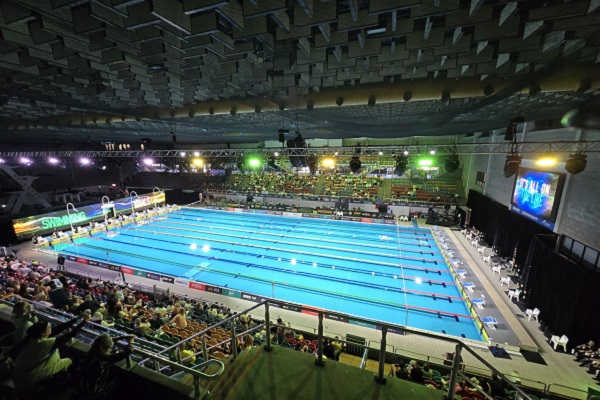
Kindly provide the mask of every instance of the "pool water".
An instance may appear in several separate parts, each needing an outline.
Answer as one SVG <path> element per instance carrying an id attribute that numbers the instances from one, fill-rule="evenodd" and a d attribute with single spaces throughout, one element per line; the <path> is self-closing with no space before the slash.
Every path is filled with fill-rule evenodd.
<path id="1" fill-rule="evenodd" d="M 61 253 L 103 261 L 108 261 L 125 266 L 259 295 L 353 315 L 481 341 L 481 336 L 429 229 L 331 220 L 290 217 L 192 208 L 182 208 L 141 226 L 132 225 L 117 229 L 115 234 L 97 233 L 89 240 L 66 246 Z"/>

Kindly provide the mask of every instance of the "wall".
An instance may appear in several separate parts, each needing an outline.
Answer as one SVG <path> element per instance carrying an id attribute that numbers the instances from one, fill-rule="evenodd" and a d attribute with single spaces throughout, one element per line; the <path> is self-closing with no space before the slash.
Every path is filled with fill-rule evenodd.
<path id="1" fill-rule="evenodd" d="M 600 237 L 597 233 L 600 225 L 600 177 L 598 173 L 600 169 L 600 155 L 596 153 L 589 153 L 587 169 L 576 176 L 568 173 L 557 220 L 557 233 L 565 234 L 596 249 L 600 249 Z M 471 189 L 479 192 L 506 206 L 510 204 L 511 196 L 515 178 L 504 178 L 503 171 L 505 154 L 494 154 L 492 155 L 478 155 L 462 156 L 463 168 L 463 181 L 466 194 Z M 600 140 L 600 132 L 591 132 L 581 133 L 565 129 L 550 130 L 525 133 L 525 141 L 532 142 L 543 142 L 585 140 Z M 497 131 L 493 136 L 486 138 L 464 138 L 462 143 L 472 143 L 476 141 L 480 143 L 503 142 L 504 131 Z M 485 188 L 481 188 L 475 184 L 477 171 L 485 172 L 487 176 Z M 558 160 L 564 162 L 569 156 L 565 154 Z M 523 141 L 523 134 L 518 134 L 518 142 Z M 523 158 L 533 158 L 527 155 Z"/>

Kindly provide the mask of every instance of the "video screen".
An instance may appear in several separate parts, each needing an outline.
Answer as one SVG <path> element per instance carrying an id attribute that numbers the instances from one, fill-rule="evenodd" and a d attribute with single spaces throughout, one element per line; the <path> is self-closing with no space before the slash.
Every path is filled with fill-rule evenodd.
<path id="1" fill-rule="evenodd" d="M 565 174 L 540 171 L 526 168 L 520 168 L 516 178 L 511 203 L 511 210 L 516 212 L 545 226 L 553 230 L 557 214 L 565 178 Z"/>

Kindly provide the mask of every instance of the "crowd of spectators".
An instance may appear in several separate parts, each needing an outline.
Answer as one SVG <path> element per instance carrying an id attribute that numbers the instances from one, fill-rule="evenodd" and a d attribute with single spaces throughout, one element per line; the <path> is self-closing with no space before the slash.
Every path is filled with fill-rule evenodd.
<path id="1" fill-rule="evenodd" d="M 301 195 L 310 195 L 314 194 L 319 180 L 318 176 L 303 174 L 289 174 L 284 173 L 275 175 L 272 181 L 272 193 L 279 195 L 286 195 L 290 194 Z"/>
<path id="2" fill-rule="evenodd" d="M 572 352 L 575 356 L 575 361 L 579 362 L 581 367 L 586 367 L 590 373 L 594 374 L 599 381 L 600 379 L 600 348 L 598 348 L 593 340 L 590 340 L 589 342 L 579 345 L 573 348 Z"/>
<path id="3" fill-rule="evenodd" d="M 351 197 L 355 199 L 367 199 L 373 201 L 377 199 L 380 187 L 383 181 L 383 177 L 369 176 L 361 176 L 332 174 L 324 176 L 324 190 L 323 194 L 326 196 L 340 196 Z"/>

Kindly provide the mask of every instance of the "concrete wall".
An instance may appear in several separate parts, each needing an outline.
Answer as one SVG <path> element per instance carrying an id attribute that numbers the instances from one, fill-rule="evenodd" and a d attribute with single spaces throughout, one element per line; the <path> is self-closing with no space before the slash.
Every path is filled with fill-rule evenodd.
<path id="1" fill-rule="evenodd" d="M 600 226 L 600 171 L 600 155 L 596 153 L 589 153 L 587 169 L 578 175 L 567 174 L 556 226 L 557 233 L 565 234 L 596 249 L 600 249 L 600 236 L 597 231 Z M 515 178 L 504 178 L 503 171 L 505 154 L 494 154 L 492 155 L 478 155 L 462 156 L 463 168 L 463 180 L 466 196 L 471 189 L 479 192 L 506 206 L 510 203 Z M 585 140 L 600 140 L 600 132 L 593 133 L 589 132 L 581 133 L 565 129 L 558 129 L 534 132 L 526 132 L 524 140 L 528 142 L 543 142 Z M 464 138 L 462 143 L 480 143 L 503 142 L 503 132 L 497 132 L 493 136 L 485 138 Z M 485 172 L 488 176 L 484 189 L 475 184 L 477 171 Z M 525 154 L 524 163 L 530 162 L 534 157 Z M 563 162 L 569 157 L 565 154 L 558 159 Z M 523 142 L 523 134 L 518 134 L 518 141 Z"/>

